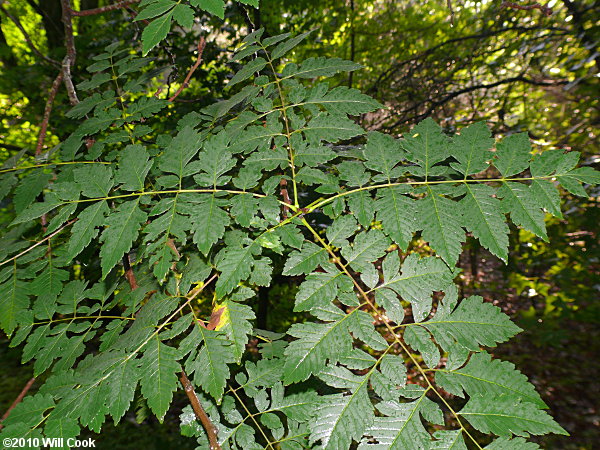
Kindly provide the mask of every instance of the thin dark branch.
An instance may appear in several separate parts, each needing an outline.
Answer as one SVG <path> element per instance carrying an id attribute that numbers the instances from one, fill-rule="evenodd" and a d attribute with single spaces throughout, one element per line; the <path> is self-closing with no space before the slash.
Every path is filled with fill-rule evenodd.
<path id="1" fill-rule="evenodd" d="M 202 406 L 199 401 L 194 389 L 185 372 L 182 370 L 180 377 L 180 381 L 184 389 L 193 409 L 197 419 L 200 421 L 207 434 L 211 450 L 221 450 L 221 447 L 218 442 L 217 430 Z"/>
<path id="2" fill-rule="evenodd" d="M 32 386 L 36 379 L 35 377 L 32 377 L 24 387 L 20 393 L 8 409 L 4 414 L 0 420 L 1 423 L 6 420 L 9 416 L 12 410 L 20 403 Z M 0 430 L 4 427 L 0 422 Z"/>
<path id="3" fill-rule="evenodd" d="M 425 112 L 418 114 L 410 119 L 415 122 L 429 116 L 436 108 L 445 104 L 455 98 L 461 95 L 478 90 L 494 88 L 501 85 L 519 82 L 536 86 L 556 86 L 568 84 L 569 80 L 554 80 L 550 81 L 544 80 L 535 80 L 519 74 L 518 76 L 512 77 L 487 84 L 483 84 L 473 85 L 450 93 L 441 99 L 436 101 L 432 101 L 429 107 Z M 384 128 L 390 130 L 408 121 L 405 117 Z M 412 110 L 418 107 L 414 106 L 405 112 Z"/>
<path id="4" fill-rule="evenodd" d="M 45 138 L 47 133 L 47 129 L 54 101 L 55 98 L 61 83 L 63 79 L 63 71 L 61 70 L 58 74 L 53 83 L 46 103 L 44 113 L 43 120 L 40 127 L 40 130 L 36 147 L 35 154 L 39 155 L 41 152 Z"/>
<path id="5" fill-rule="evenodd" d="M 520 5 L 513 2 L 508 2 L 506 1 L 501 4 L 500 8 L 507 8 L 521 10 L 528 10 L 539 9 L 541 13 L 545 15 L 545 16 L 549 16 L 553 14 L 552 9 L 546 5 L 541 5 L 540 3 L 536 3 L 529 5 Z"/>
<path id="6" fill-rule="evenodd" d="M 204 37 L 200 37 L 197 48 L 198 50 L 197 60 L 188 72 L 183 83 L 175 93 L 174 95 L 169 98 L 168 102 L 173 102 L 180 94 L 189 84 L 191 77 L 200 64 L 202 59 L 202 55 L 205 47 L 206 42 Z"/>
<path id="7" fill-rule="evenodd" d="M 46 62 L 56 66 L 60 66 L 60 63 L 57 61 L 44 55 L 34 44 L 29 35 L 26 31 L 17 17 L 13 16 L 10 12 L 0 5 L 0 9 L 15 25 L 20 31 L 24 37 L 27 44 L 30 49 L 40 58 Z"/>
<path id="8" fill-rule="evenodd" d="M 102 7 L 80 11 L 72 11 L 72 15 L 81 17 L 82 16 L 87 16 L 99 14 L 119 9 L 135 3 L 137 3 L 141 0 L 124 0 L 117 3 L 110 5 Z"/>
<path id="9" fill-rule="evenodd" d="M 445 46 L 454 44 L 468 40 L 478 40 L 499 35 L 506 32 L 516 31 L 524 33 L 531 31 L 558 31 L 567 32 L 567 29 L 558 27 L 547 27 L 537 26 L 531 27 L 515 26 L 513 27 L 506 27 L 475 34 L 449 39 L 427 49 L 411 58 L 394 63 L 390 68 L 382 72 L 375 81 L 369 91 L 373 91 L 378 84 L 385 80 L 401 67 L 408 63 L 425 57 L 433 53 L 437 50 Z"/>

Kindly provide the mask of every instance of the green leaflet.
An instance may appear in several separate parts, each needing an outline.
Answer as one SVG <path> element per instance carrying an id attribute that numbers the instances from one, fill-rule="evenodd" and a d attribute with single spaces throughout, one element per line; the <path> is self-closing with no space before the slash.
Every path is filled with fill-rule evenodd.
<path id="1" fill-rule="evenodd" d="M 314 270 L 318 266 L 326 262 L 327 260 L 327 251 L 322 247 L 307 241 L 303 243 L 301 250 L 292 252 L 285 264 L 283 271 L 283 275 L 295 275 L 306 274 Z"/>
<path id="2" fill-rule="evenodd" d="M 181 180 L 184 176 L 188 176 L 196 172 L 196 167 L 190 167 L 188 164 L 192 158 L 196 155 L 200 147 L 201 137 L 197 132 L 190 127 L 186 127 L 178 133 L 167 147 L 159 161 L 158 166 L 164 172 L 175 174 Z"/>
<path id="3" fill-rule="evenodd" d="M 252 244 L 244 248 L 228 248 L 225 252 L 223 258 L 217 266 L 217 269 L 221 271 L 216 287 L 217 296 L 222 297 L 232 292 L 237 286 L 239 282 L 247 278 L 251 273 L 254 262 L 253 255 L 257 253 L 256 245 Z"/>
<path id="4" fill-rule="evenodd" d="M 192 217 L 194 224 L 192 228 L 194 232 L 193 242 L 197 244 L 199 250 L 206 256 L 212 247 L 223 235 L 226 227 L 230 222 L 229 217 L 225 211 L 219 207 L 218 199 L 213 195 L 209 195 L 204 202 L 195 205 L 195 211 L 198 211 Z"/>
<path id="5" fill-rule="evenodd" d="M 38 171 L 34 171 L 25 177 L 18 185 L 15 190 L 14 197 L 15 209 L 18 214 L 22 212 L 26 207 L 30 205 L 41 192 L 51 178 L 51 174 Z"/>
<path id="6" fill-rule="evenodd" d="M 316 307 L 325 306 L 335 299 L 341 286 L 343 290 L 352 290 L 352 282 L 341 272 L 335 270 L 330 272 L 322 273 L 317 272 L 311 273 L 301 285 L 296 295 L 294 311 L 309 311 Z"/>
<path id="7" fill-rule="evenodd" d="M 452 430 L 454 431 L 444 430 L 446 431 L 439 430 L 434 433 L 434 437 L 437 440 L 432 443 L 430 448 L 433 450 L 467 450 L 463 437 L 461 430 Z"/>
<path id="8" fill-rule="evenodd" d="M 418 164 L 420 169 L 413 172 L 416 174 L 421 175 L 426 178 L 430 175 L 434 175 L 436 171 L 433 168 L 434 165 L 444 160 L 448 155 L 449 138 L 443 133 L 440 127 L 430 117 L 420 123 L 411 130 L 410 135 L 406 137 L 404 141 L 401 141 L 402 148 L 407 152 L 407 159 Z"/>
<path id="9" fill-rule="evenodd" d="M 97 236 L 99 231 L 97 228 L 103 224 L 105 216 L 109 213 L 109 209 L 105 200 L 94 203 L 79 214 L 78 220 L 73 226 L 71 230 L 72 234 L 68 244 L 68 253 L 70 258 L 74 258 Z"/>
<path id="10" fill-rule="evenodd" d="M 147 55 L 150 51 L 164 39 L 165 39 L 170 29 L 173 12 L 170 12 L 154 20 L 146 27 L 142 33 L 143 55 Z"/>
<path id="11" fill-rule="evenodd" d="M 327 359 L 332 364 L 351 350 L 352 340 L 348 331 L 349 319 L 353 317 L 354 313 L 350 313 L 332 322 L 325 324 L 309 323 L 292 325 L 287 334 L 299 339 L 287 345 L 285 353 L 284 380 L 286 384 L 305 380 L 312 374 L 317 374 L 326 364 Z"/>
<path id="12" fill-rule="evenodd" d="M 545 412 L 537 408 L 534 404 L 522 402 L 519 397 L 503 394 L 495 396 L 491 399 L 488 395 L 475 394 L 458 414 L 463 417 L 478 430 L 487 433 L 491 432 L 499 436 L 509 436 L 513 434 L 527 437 L 529 433 L 536 435 L 551 433 L 566 435 L 569 434 Z"/>
<path id="13" fill-rule="evenodd" d="M 365 434 L 368 438 L 363 438 L 358 448 L 362 450 L 385 448 L 397 450 L 408 448 L 428 448 L 431 437 L 424 427 L 420 419 L 425 403 L 426 398 L 423 391 L 416 401 L 406 403 L 402 403 L 395 401 L 389 401 L 383 402 L 378 405 L 378 410 L 387 415 L 383 417 L 376 417 L 372 425 L 366 430 Z M 379 444 L 369 443 L 369 437 L 375 439 Z"/>
<path id="14" fill-rule="evenodd" d="M 320 114 L 311 120 L 303 130 L 307 140 L 311 143 L 318 143 L 321 141 L 334 143 L 340 140 L 349 139 L 364 133 L 363 129 L 351 120 L 343 116 L 327 114 Z"/>
<path id="15" fill-rule="evenodd" d="M 142 145 L 128 145 L 124 150 L 119 163 L 119 167 L 115 177 L 117 183 L 122 183 L 121 188 L 125 190 L 133 191 L 142 190 L 144 186 L 145 179 L 153 163 L 149 161 L 149 157 L 147 152 Z"/>
<path id="16" fill-rule="evenodd" d="M 482 352 L 473 354 L 467 365 L 462 368 L 453 370 L 437 369 L 436 374 L 436 380 L 446 391 L 462 396 L 463 389 L 470 397 L 479 394 L 486 395 L 503 393 L 519 397 L 525 401 L 536 404 L 540 408 L 547 408 L 532 384 L 527 381 L 527 377 L 517 370 L 512 363 L 498 360 L 492 360 L 489 354 Z"/>
<path id="17" fill-rule="evenodd" d="M 466 185 L 467 194 L 461 201 L 463 226 L 475 236 L 485 248 L 506 262 L 508 255 L 508 234 L 509 230 L 504 216 L 501 211 L 501 206 L 499 200 L 493 197 L 494 189 L 486 185 Z"/>
<path id="18" fill-rule="evenodd" d="M 502 204 L 503 210 L 510 213 L 511 218 L 514 223 L 532 232 L 546 241 L 548 241 L 544 220 L 544 213 L 537 205 L 530 188 L 520 183 L 509 182 L 505 182 L 496 194 L 503 199 Z"/>
<path id="19" fill-rule="evenodd" d="M 423 228 L 422 236 L 439 255 L 451 266 L 455 266 L 462 249 L 462 245 L 466 239 L 464 230 L 462 228 L 461 214 L 456 212 L 460 210 L 459 204 L 439 194 L 432 188 L 428 186 L 428 195 L 417 202 L 416 212 L 420 218 L 420 223 Z"/>
<path id="20" fill-rule="evenodd" d="M 338 115 L 345 114 L 357 115 L 373 111 L 382 107 L 378 102 L 356 89 L 352 89 L 344 86 L 340 86 L 329 90 L 328 85 L 324 83 L 310 90 L 306 98 L 300 102 L 303 105 L 316 104 L 321 106 L 330 113 Z M 298 77 L 299 73 L 294 75 Z"/>
<path id="21" fill-rule="evenodd" d="M 383 180 L 390 182 L 391 178 L 395 178 L 399 176 L 400 172 L 394 169 L 397 164 L 404 159 L 404 153 L 399 142 L 394 140 L 391 136 L 376 132 L 369 132 L 368 137 L 367 144 L 363 153 L 366 159 L 365 164 L 369 169 L 382 173 L 384 175 Z"/>
<path id="22" fill-rule="evenodd" d="M 506 137 L 496 145 L 496 158 L 494 161 L 494 165 L 504 177 L 510 177 L 519 173 L 526 169 L 529 165 L 531 157 L 531 146 L 527 133 L 518 133 Z"/>
<path id="23" fill-rule="evenodd" d="M 174 259 L 178 259 L 175 240 L 171 236 L 177 237 L 178 242 L 185 242 L 187 236 L 187 232 L 190 228 L 190 219 L 182 214 L 188 206 L 182 196 L 177 195 L 165 201 L 157 204 L 151 214 L 162 211 L 163 208 L 168 208 L 164 213 L 155 219 L 145 228 L 146 235 L 143 241 L 149 243 L 146 252 L 150 254 L 149 263 L 157 279 L 163 280 L 167 274 L 171 266 Z"/>
<path id="24" fill-rule="evenodd" d="M 391 253 L 386 258 L 384 263 L 389 270 L 384 269 L 384 282 L 375 288 L 375 290 L 390 289 L 394 291 L 405 300 L 411 302 L 415 319 L 420 322 L 428 315 L 431 308 L 431 296 L 434 290 L 443 290 L 452 280 L 453 274 L 441 259 L 433 257 L 420 258 L 416 253 L 410 254 L 403 263 L 401 272 L 398 272 L 399 266 L 398 255 Z M 395 268 L 390 267 L 395 263 Z"/>
<path id="25" fill-rule="evenodd" d="M 455 339 L 460 345 L 476 352 L 481 345 L 494 347 L 498 343 L 504 342 L 522 330 L 517 326 L 497 307 L 489 303 L 484 302 L 481 296 L 472 296 L 460 302 L 454 311 L 441 310 L 431 319 L 419 325 L 430 331 L 443 348 L 447 349 L 450 337 Z"/>
<path id="26" fill-rule="evenodd" d="M 356 236 L 351 246 L 347 245 L 342 248 L 341 253 L 351 267 L 358 272 L 366 270 L 375 261 L 384 255 L 390 243 L 386 236 L 380 230 L 370 230 L 361 233 Z"/>
<path id="27" fill-rule="evenodd" d="M 399 245 L 402 250 L 406 250 L 414 232 L 416 223 L 415 219 L 417 212 L 414 201 L 406 195 L 411 189 L 407 186 L 394 186 L 377 190 L 378 197 L 375 206 L 377 213 L 377 219 L 383 223 L 383 231 L 393 239 L 395 243 Z"/>
<path id="28" fill-rule="evenodd" d="M 113 213 L 108 216 L 105 222 L 106 227 L 100 239 L 103 244 L 100 253 L 103 279 L 107 276 L 110 271 L 131 247 L 138 234 L 141 223 L 146 220 L 147 216 L 138 206 L 138 201 L 135 200 L 124 203 Z"/>
<path id="29" fill-rule="evenodd" d="M 227 299 L 216 308 L 223 308 L 222 314 L 216 329 L 225 332 L 232 344 L 234 351 L 236 362 L 240 362 L 248 341 L 248 337 L 253 331 L 251 320 L 256 318 L 252 308 L 246 305 Z"/>
<path id="30" fill-rule="evenodd" d="M 0 326 L 8 336 L 11 336 L 18 324 L 18 313 L 27 309 L 30 302 L 28 295 L 30 289 L 29 284 L 17 278 L 18 274 L 16 270 L 12 270 L 12 275 L 7 281 L 0 286 Z"/>
<path id="31" fill-rule="evenodd" d="M 374 421 L 373 408 L 367 393 L 367 383 L 368 377 L 364 376 L 360 382 L 355 385 L 353 390 L 349 395 L 335 394 L 322 397 L 319 405 L 316 410 L 314 418 L 309 425 L 312 432 L 310 438 L 311 442 L 321 441 L 325 449 L 333 449 L 348 448 L 353 440 L 358 440 Z"/>
<path id="32" fill-rule="evenodd" d="M 186 361 L 185 366 L 188 375 L 194 374 L 193 379 L 194 384 L 200 387 L 214 398 L 218 402 L 220 402 L 229 374 L 228 363 L 235 362 L 235 348 L 231 343 L 223 331 L 208 330 L 199 325 L 195 325 L 193 332 L 188 335 L 182 342 L 179 350 L 185 353 L 192 351 Z M 199 343 L 204 344 L 198 350 L 197 347 Z"/>
<path id="33" fill-rule="evenodd" d="M 450 155 L 459 162 L 451 166 L 466 177 L 485 170 L 488 166 L 488 160 L 492 158 L 493 154 L 489 151 L 494 145 L 494 140 L 491 136 L 491 132 L 484 122 L 478 122 L 461 130 L 459 134 L 454 137 L 450 146 L 449 151 Z"/>
<path id="34" fill-rule="evenodd" d="M 178 388 L 178 374 L 182 369 L 177 361 L 179 354 L 175 348 L 165 345 L 156 337 L 149 341 L 140 362 L 140 368 L 141 372 L 147 374 L 140 380 L 141 391 L 155 415 L 162 422 L 167 410 L 171 404 L 173 392 Z"/>

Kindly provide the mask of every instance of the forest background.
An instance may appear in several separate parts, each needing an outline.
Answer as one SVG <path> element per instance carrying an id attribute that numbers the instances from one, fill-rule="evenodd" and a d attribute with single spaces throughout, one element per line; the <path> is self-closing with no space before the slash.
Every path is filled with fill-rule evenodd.
<path id="1" fill-rule="evenodd" d="M 231 72 L 241 64 L 230 61 L 231 52 L 250 30 L 264 27 L 266 35 L 316 30 L 288 56 L 292 60 L 318 56 L 339 57 L 360 63 L 365 69 L 336 78 L 335 83 L 360 89 L 386 106 L 387 110 L 361 118 L 364 128 L 400 135 L 421 120 L 431 116 L 449 133 L 477 121 L 486 120 L 496 138 L 526 130 L 537 149 L 571 149 L 583 152 L 582 163 L 599 167 L 598 124 L 600 53 L 600 5 L 592 0 L 552 0 L 536 9 L 521 9 L 498 1 L 467 1 L 261 0 L 259 10 L 236 3 L 225 8 L 225 21 L 208 14 L 200 17 L 190 34 L 175 28 L 152 53 L 165 95 L 173 95 L 192 63 L 199 34 L 206 37 L 203 61 L 186 88 L 154 127 L 172 130 L 179 118 L 227 96 L 224 87 Z M 598 401 L 591 393 L 600 391 L 599 337 L 600 305 L 599 192 L 587 199 L 566 197 L 564 220 L 548 219 L 549 244 L 523 230 L 512 229 L 509 262 L 506 266 L 471 239 L 459 263 L 463 295 L 480 294 L 510 315 L 525 331 L 513 340 L 492 352 L 515 363 L 535 384 L 554 417 L 572 436 L 549 436 L 536 439 L 546 448 L 589 449 L 600 439 Z M 0 161 L 27 148 L 33 155 L 56 70 L 48 60 L 61 60 L 65 53 L 60 0 L 13 0 L 0 2 Z M 136 47 L 142 27 L 135 21 L 136 1 L 126 7 L 77 19 L 75 32 L 79 59 L 71 74 L 76 83 L 86 78 L 89 59 L 116 36 Z M 179 436 L 177 411 L 172 411 L 162 426 L 140 405 L 118 429 L 107 425 L 96 439 L 99 447 L 125 448 L 123 435 L 147 448 L 191 447 L 194 443 Z M 294 287 L 283 281 L 264 290 L 255 301 L 257 327 L 282 332 L 296 319 L 292 311 Z M 20 366 L 21 349 L 9 349 L 4 335 L 0 335 L 0 413 L 7 409 L 31 376 L 32 366 Z M 70 108 L 65 89 L 58 89 L 42 151 L 47 151 L 67 137 L 74 127 L 65 114 Z M 112 3 L 99 0 L 75 0 L 75 10 L 94 9 Z"/>

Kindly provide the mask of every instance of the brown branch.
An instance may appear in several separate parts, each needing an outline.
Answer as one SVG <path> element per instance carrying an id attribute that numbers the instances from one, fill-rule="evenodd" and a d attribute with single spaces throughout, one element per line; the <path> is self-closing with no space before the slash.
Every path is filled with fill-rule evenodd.
<path id="1" fill-rule="evenodd" d="M 190 69 L 187 74 L 183 83 L 175 93 L 175 94 L 167 100 L 172 103 L 189 84 L 191 77 L 200 64 L 202 59 L 202 55 L 205 47 L 206 42 L 204 37 L 200 37 L 198 44 L 198 54 L 197 59 L 194 65 Z"/>
<path id="2" fill-rule="evenodd" d="M 0 10 L 11 20 L 20 31 L 24 37 L 25 40 L 30 49 L 40 58 L 45 61 L 51 64 L 56 66 L 60 66 L 59 62 L 44 55 L 34 44 L 31 38 L 22 25 L 18 18 L 14 16 L 7 10 L 2 6 L 0 6 Z"/>
<path id="3" fill-rule="evenodd" d="M 62 21 L 64 26 L 66 55 L 62 62 L 63 79 L 67 90 L 71 105 L 77 105 L 79 102 L 71 75 L 71 69 L 74 65 L 76 60 L 76 50 L 74 38 L 73 25 L 72 21 L 73 11 L 71 5 L 71 0 L 61 0 L 62 12 Z"/>
<path id="4" fill-rule="evenodd" d="M 535 3 L 531 5 L 520 5 L 514 2 L 510 2 L 504 1 L 500 6 L 500 8 L 504 8 L 520 10 L 528 10 L 539 9 L 542 14 L 546 16 L 549 16 L 553 14 L 553 10 L 549 7 L 547 5 L 543 5 L 539 3 Z"/>
<path id="5" fill-rule="evenodd" d="M 287 181 L 285 178 L 281 178 L 280 183 L 280 193 L 284 201 L 283 207 L 283 211 L 282 215 L 284 220 L 288 218 L 289 212 L 289 206 L 287 205 L 291 204 L 291 202 L 287 189 Z"/>
<path id="6" fill-rule="evenodd" d="M 194 390 L 193 386 L 189 380 L 185 372 L 182 369 L 180 376 L 180 381 L 190 402 L 197 419 L 200 421 L 207 434 L 211 450 L 221 450 L 221 447 L 218 442 L 217 430 L 202 406 Z"/>
<path id="7" fill-rule="evenodd" d="M 129 283 L 131 290 L 136 290 L 139 286 L 137 283 L 133 270 L 130 264 L 129 257 L 128 253 L 125 253 L 122 258 L 122 262 L 124 267 L 125 277 Z"/>
<path id="8" fill-rule="evenodd" d="M 141 0 L 124 0 L 117 3 L 110 5 L 102 7 L 80 11 L 72 11 L 72 15 L 80 17 L 94 15 L 103 13 L 123 8 L 131 4 L 137 3 Z"/>
<path id="9" fill-rule="evenodd" d="M 71 73 L 71 68 L 72 64 L 71 60 L 69 56 L 65 56 L 63 60 L 62 69 L 64 83 L 67 91 L 70 102 L 72 106 L 79 104 L 79 100 L 72 80 Z"/>
<path id="10" fill-rule="evenodd" d="M 46 135 L 49 120 L 53 105 L 53 103 L 61 83 L 63 79 L 63 71 L 61 70 L 58 74 L 53 83 L 47 100 L 44 112 L 43 120 L 40 127 L 40 130 L 36 147 L 35 154 L 40 155 Z"/>
<path id="11" fill-rule="evenodd" d="M 0 420 L 3 423 L 9 416 L 12 410 L 20 403 L 32 386 L 36 379 L 35 377 L 32 377 L 24 387 L 20 393 L 8 409 L 4 414 Z M 4 426 L 0 423 L 0 430 Z"/>

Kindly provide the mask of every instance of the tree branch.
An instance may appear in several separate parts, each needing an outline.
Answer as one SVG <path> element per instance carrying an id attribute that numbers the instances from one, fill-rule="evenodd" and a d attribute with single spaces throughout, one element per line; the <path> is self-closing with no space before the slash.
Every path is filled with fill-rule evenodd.
<path id="1" fill-rule="evenodd" d="M 515 31 L 522 33 L 541 30 L 548 31 L 556 31 L 567 32 L 567 29 L 559 27 L 549 27 L 535 26 L 531 27 L 515 26 L 513 27 L 506 27 L 493 30 L 490 30 L 475 34 L 449 39 L 425 50 L 411 58 L 394 63 L 391 67 L 380 74 L 368 91 L 374 91 L 377 85 L 387 79 L 394 74 L 396 70 L 405 65 L 416 60 L 421 59 L 432 54 L 437 50 L 448 45 L 452 45 L 461 42 L 469 40 L 480 40 L 485 38 L 497 36 L 503 33 Z"/>
<path id="2" fill-rule="evenodd" d="M 72 11 L 72 15 L 80 17 L 94 15 L 115 10 L 126 7 L 131 4 L 137 3 L 141 0 L 124 0 L 117 3 L 110 5 L 102 7 L 80 11 Z"/>
<path id="3" fill-rule="evenodd" d="M 73 12 L 70 0 L 61 0 L 62 12 L 62 21 L 64 25 L 66 55 L 62 62 L 63 79 L 67 90 L 71 105 L 77 105 L 79 102 L 75 88 L 71 76 L 71 69 L 74 65 L 76 60 L 76 50 L 74 38 L 72 18 Z"/>
<path id="4" fill-rule="evenodd" d="M 501 85 L 519 82 L 537 86 L 555 86 L 568 84 L 569 80 L 556 80 L 552 81 L 540 80 L 535 80 L 521 75 L 516 76 L 494 82 L 494 83 L 473 85 L 450 93 L 441 99 L 439 100 L 430 102 L 430 106 L 425 112 L 415 115 L 411 120 L 415 122 L 423 118 L 427 117 L 438 107 L 463 94 L 482 89 L 490 89 Z M 390 130 L 408 121 L 407 119 L 401 119 L 385 127 L 385 129 Z M 417 105 L 404 112 L 417 109 L 418 105 Z M 424 101 L 421 105 L 425 103 Z"/>
<path id="5" fill-rule="evenodd" d="M 40 155 L 46 135 L 50 116 L 52 110 L 53 104 L 55 98 L 61 83 L 63 79 L 63 71 L 61 70 L 58 74 L 53 83 L 46 104 L 44 112 L 43 120 L 40 127 L 40 130 L 36 147 L 35 152 L 36 155 Z"/>
<path id="6" fill-rule="evenodd" d="M 129 261 L 129 254 L 125 253 L 122 258 L 124 268 L 125 276 L 129 284 L 132 291 L 138 288 L 139 286 L 135 277 L 135 275 Z"/>
<path id="7" fill-rule="evenodd" d="M 198 50 L 197 60 L 188 72 L 183 83 L 175 93 L 175 94 L 168 99 L 169 102 L 173 102 L 180 94 L 189 84 L 191 77 L 200 64 L 202 59 L 202 55 L 205 47 L 206 42 L 204 37 L 200 37 L 197 48 Z"/>
<path id="8" fill-rule="evenodd" d="M 549 16 L 553 14 L 553 10 L 546 5 L 542 5 L 539 3 L 535 3 L 531 5 L 520 5 L 516 3 L 505 1 L 499 6 L 502 8 L 507 8 L 519 10 L 528 10 L 539 9 L 541 13 L 545 15 L 545 16 Z"/>
<path id="9" fill-rule="evenodd" d="M 28 382 L 14 401 L 5 413 L 0 420 L 1 423 L 6 420 L 9 416 L 12 410 L 20 403 L 27 393 L 32 386 L 36 379 L 37 378 L 33 377 Z M 0 422 L 0 430 L 4 427 Z"/>
<path id="10" fill-rule="evenodd" d="M 192 385 L 183 369 L 180 375 L 180 381 L 184 389 L 193 409 L 197 419 L 200 421 L 207 434 L 211 450 L 221 450 L 221 447 L 218 442 L 217 432 L 216 428 L 200 403 Z"/>
<path id="11" fill-rule="evenodd" d="M 44 55 L 34 44 L 31 38 L 22 25 L 18 18 L 14 16 L 0 4 L 0 9 L 15 25 L 20 31 L 24 37 L 27 44 L 30 49 L 40 58 L 46 62 L 59 67 L 60 63 L 57 61 Z"/>

